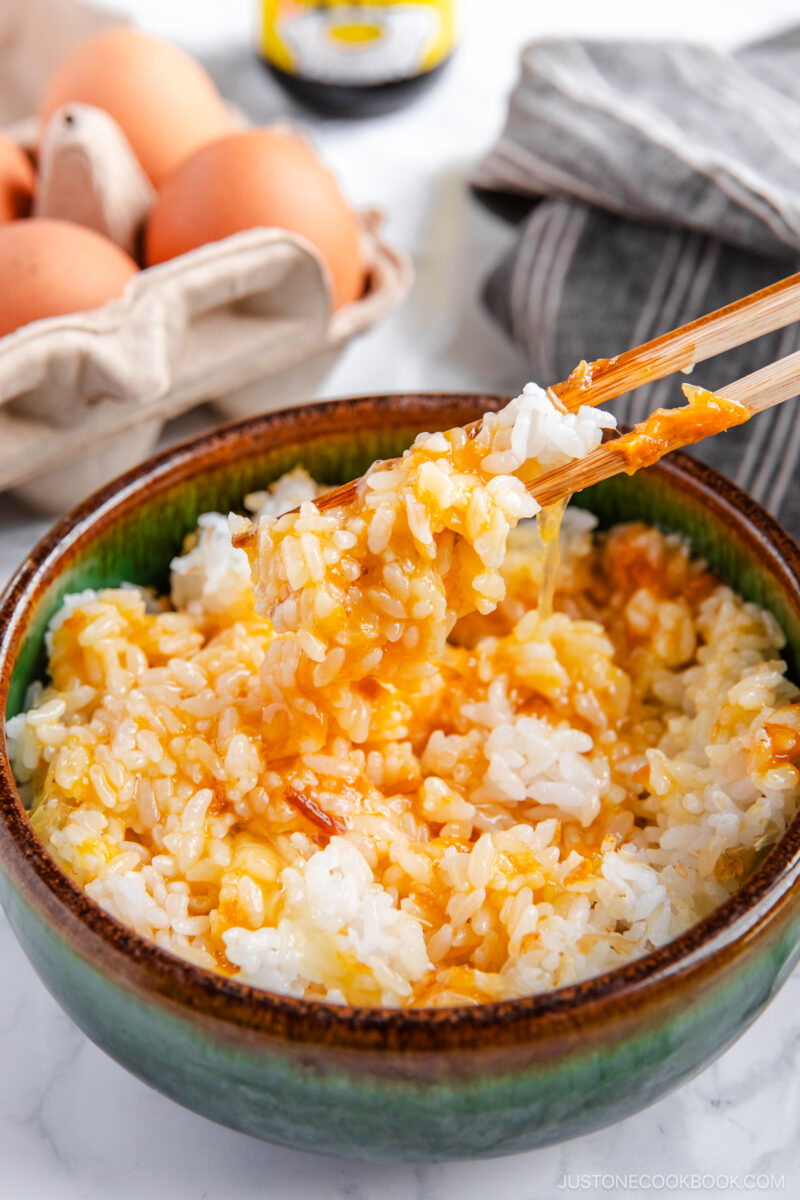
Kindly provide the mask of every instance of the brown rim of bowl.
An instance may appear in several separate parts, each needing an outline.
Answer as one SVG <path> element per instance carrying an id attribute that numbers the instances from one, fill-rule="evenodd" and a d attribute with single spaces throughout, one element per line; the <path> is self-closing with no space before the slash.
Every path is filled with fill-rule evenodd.
<path id="1" fill-rule="evenodd" d="M 646 995 L 665 994 L 688 977 L 699 983 L 746 941 L 750 942 L 800 877 L 800 814 L 796 815 L 773 850 L 728 900 L 677 938 L 642 957 L 580 983 L 518 999 L 446 1008 L 401 1009 L 347 1006 L 290 997 L 257 989 L 194 965 L 160 948 L 105 913 L 58 867 L 32 829 L 18 795 L 7 756 L 3 724 L 0 728 L 0 845 L 20 883 L 34 889 L 33 901 L 53 914 L 66 907 L 78 932 L 68 937 L 77 952 L 95 963 L 102 960 L 131 987 L 157 994 L 201 1017 L 288 1040 L 325 1041 L 350 1049 L 385 1048 L 426 1051 L 483 1045 L 489 1032 L 492 1045 L 546 1038 L 557 1029 L 570 1031 L 640 1004 Z M 440 392 L 352 397 L 267 414 L 199 435 L 164 451 L 112 481 L 59 521 L 31 552 L 0 596 L 0 711 L 5 712 L 10 668 L 27 626 L 26 616 L 38 597 L 92 533 L 137 506 L 137 502 L 225 460 L 233 451 L 243 460 L 264 452 L 267 434 L 272 447 L 301 443 L 303 430 L 342 432 L 341 413 L 349 413 L 343 429 L 358 427 L 379 409 L 383 428 L 421 428 L 428 412 L 463 423 L 484 410 L 500 407 L 509 398 L 496 395 Z M 742 540 L 794 600 L 800 616 L 800 547 L 760 505 L 713 469 L 678 452 L 651 469 L 673 484 L 685 483 L 722 522 L 737 528 Z M 81 946 L 81 932 L 90 935 L 91 947 Z"/>

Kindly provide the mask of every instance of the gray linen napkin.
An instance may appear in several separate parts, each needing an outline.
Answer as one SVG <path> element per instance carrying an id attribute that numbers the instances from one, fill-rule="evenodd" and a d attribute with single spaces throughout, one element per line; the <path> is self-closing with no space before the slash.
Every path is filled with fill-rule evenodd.
<path id="1" fill-rule="evenodd" d="M 486 193 L 527 197 L 533 205 L 514 248 L 488 279 L 485 294 L 488 307 L 525 351 L 534 380 L 549 384 L 567 376 L 577 361 L 616 354 L 797 270 L 800 263 L 800 27 L 731 55 L 684 43 L 545 41 L 526 46 L 502 136 L 474 172 L 472 183 Z M 792 401 L 696 448 L 697 454 L 743 485 L 800 535 L 800 411 Z M 691 381 L 715 388 L 800 347 L 800 324 L 697 366 Z M 638 421 L 655 407 L 683 403 L 678 376 L 642 388 L 612 405 L 621 421 Z"/>

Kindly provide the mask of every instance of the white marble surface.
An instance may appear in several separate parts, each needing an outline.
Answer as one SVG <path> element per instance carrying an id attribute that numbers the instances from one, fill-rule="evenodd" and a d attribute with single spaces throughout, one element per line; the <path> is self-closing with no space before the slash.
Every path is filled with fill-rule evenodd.
<path id="1" fill-rule="evenodd" d="M 632 1194 L 797 1195 L 800 1184 L 800 975 L 796 973 L 758 1023 L 710 1069 L 653 1108 L 600 1133 L 537 1152 L 486 1163 L 380 1167 L 322 1159 L 264 1145 L 213 1125 L 158 1096 L 114 1064 L 81 1035 L 44 991 L 0 914 L 0 1198 L 11 1200 L 95 1200 L 182 1200 L 296 1197 L 300 1200 L 539 1200 L 571 1191 L 583 1196 Z M 390 237 L 413 252 L 417 273 L 414 295 L 404 309 L 349 350 L 325 383 L 325 395 L 403 388 L 512 389 L 524 379 L 520 360 L 479 310 L 478 282 L 509 240 L 509 230 L 474 204 L 463 188 L 464 173 L 501 124 L 505 94 L 514 77 L 516 49 L 526 37 L 565 33 L 693 37 L 727 45 L 775 30 L 798 14 L 793 0 L 676 0 L 668 5 L 570 0 L 547 6 L 521 0 L 464 0 L 466 27 L 464 45 L 439 87 L 414 109 L 357 125 L 312 120 L 321 147 L 355 201 L 386 207 Z M 253 0 L 118 0 L 113 4 L 152 30 L 182 41 L 210 58 L 238 101 L 257 119 L 267 119 L 288 107 L 255 65 L 250 49 Z M 0 582 L 8 576 L 50 522 L 0 496 Z M 746 1188 L 747 1176 L 767 1174 L 774 1182 Z"/>

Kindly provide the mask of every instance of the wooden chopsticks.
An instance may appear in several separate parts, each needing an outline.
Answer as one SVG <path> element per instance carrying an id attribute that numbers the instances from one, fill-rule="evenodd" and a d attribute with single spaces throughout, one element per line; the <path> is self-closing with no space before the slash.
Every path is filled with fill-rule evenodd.
<path id="1" fill-rule="evenodd" d="M 690 402 L 685 407 L 658 410 L 627 433 L 598 447 L 586 456 L 540 476 L 525 486 L 543 507 L 557 502 L 575 492 L 621 472 L 632 473 L 656 461 L 668 453 L 744 422 L 754 415 L 800 394 L 800 350 L 728 385 L 715 395 L 685 382 L 681 387 Z"/>
<path id="2" fill-rule="evenodd" d="M 566 380 L 552 388 L 569 409 L 583 404 L 596 405 L 610 401 L 633 389 L 681 370 L 687 370 L 696 364 L 800 320 L 800 273 L 796 273 L 650 341 L 614 357 L 580 365 Z"/>
<path id="3" fill-rule="evenodd" d="M 580 364 L 568 378 L 550 389 L 569 410 L 610 401 L 630 390 L 678 371 L 800 320 L 800 273 L 795 274 L 615 357 Z M 541 504 L 548 504 L 603 478 L 647 465 L 641 454 L 643 437 L 652 437 L 644 422 L 629 434 L 607 442 L 584 458 L 533 480 L 527 487 Z M 721 392 L 723 398 L 749 405 L 748 416 L 800 392 L 800 357 L 795 354 L 731 384 Z M 666 421 L 662 451 L 646 459 L 648 463 L 668 452 L 738 423 L 731 409 L 728 424 L 714 424 L 705 410 L 705 424 L 692 425 L 672 417 Z M 322 510 L 350 503 L 356 494 L 357 479 L 317 497 L 316 504 Z M 465 427 L 472 435 L 480 429 L 480 420 Z M 691 406 L 670 411 L 691 414 Z M 752 407 L 759 395 L 761 407 Z"/>
<path id="4" fill-rule="evenodd" d="M 682 385 L 690 403 L 678 409 L 659 410 L 626 434 L 610 440 L 584 457 L 540 476 L 525 486 L 543 507 L 620 472 L 632 473 L 672 451 L 747 420 L 750 416 L 800 393 L 800 351 L 728 385 L 717 396 L 688 384 Z M 795 274 L 615 357 L 580 364 L 567 379 L 549 389 L 567 410 L 610 401 L 630 390 L 678 371 L 800 320 L 800 273 Z M 359 482 L 355 480 L 322 494 L 315 502 L 320 511 L 351 503 Z M 255 532 L 253 528 L 237 536 L 236 544 L 244 546 Z M 472 436 L 481 428 L 480 420 L 465 427 Z"/>

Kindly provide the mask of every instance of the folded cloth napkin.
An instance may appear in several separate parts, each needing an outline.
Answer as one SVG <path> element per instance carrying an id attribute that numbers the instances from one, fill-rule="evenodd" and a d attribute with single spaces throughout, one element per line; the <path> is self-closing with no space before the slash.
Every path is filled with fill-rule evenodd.
<path id="1" fill-rule="evenodd" d="M 528 197 L 532 206 L 513 249 L 486 282 L 485 302 L 527 355 L 533 379 L 546 384 L 565 378 L 580 359 L 612 356 L 798 270 L 800 263 L 800 27 L 730 55 L 688 43 L 545 41 L 526 46 L 503 134 L 473 174 L 472 183 L 496 204 L 497 196 Z M 695 448 L 698 455 L 732 477 L 800 533 L 800 409 L 791 401 Z M 697 366 L 692 380 L 714 389 L 800 347 L 800 323 Z M 675 377 L 642 387 L 613 405 L 620 421 L 635 422 L 655 408 L 684 402 Z"/>

